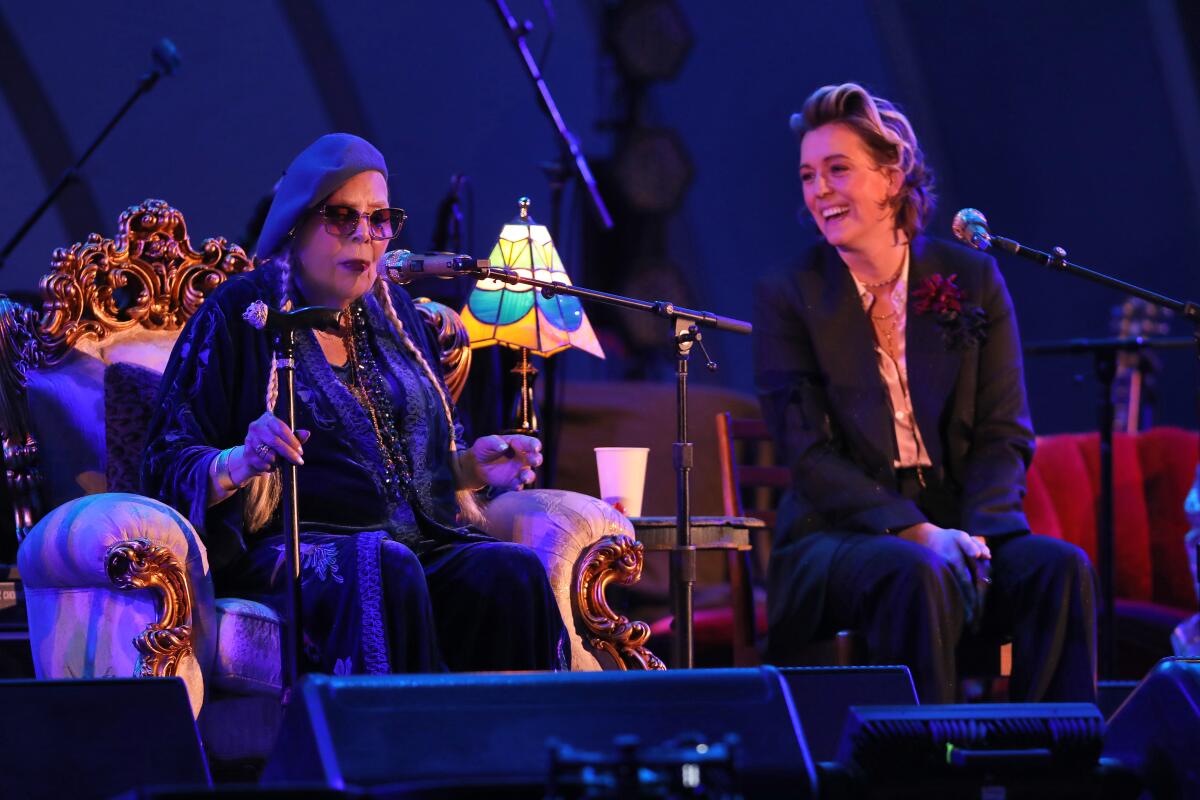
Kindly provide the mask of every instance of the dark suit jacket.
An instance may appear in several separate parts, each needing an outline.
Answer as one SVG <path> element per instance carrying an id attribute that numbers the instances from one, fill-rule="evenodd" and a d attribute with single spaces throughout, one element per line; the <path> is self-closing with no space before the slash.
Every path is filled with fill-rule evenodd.
<path id="1" fill-rule="evenodd" d="M 1035 446 L 1024 386 L 1021 347 L 1011 300 L 993 257 L 947 242 L 918 236 L 912 245 L 906 337 L 908 374 L 914 413 L 945 498 L 934 511 L 898 494 L 893 466 L 896 445 L 890 405 L 874 351 L 874 333 L 847 268 L 831 245 L 819 243 L 789 270 L 766 277 L 756 289 L 754 347 L 756 382 L 764 417 L 793 476 L 793 485 L 781 508 L 775 532 L 769 591 L 772 635 L 807 641 L 821 616 L 825 575 L 836 550 L 836 537 L 806 537 L 815 532 L 852 532 L 884 535 L 926 520 L 979 535 L 1003 535 L 1029 530 L 1022 508 L 1026 473 Z M 911 294 L 934 273 L 953 276 L 966 295 L 965 304 L 982 307 L 986 314 L 987 341 L 956 350 L 947 346 L 937 318 L 914 310 Z"/>

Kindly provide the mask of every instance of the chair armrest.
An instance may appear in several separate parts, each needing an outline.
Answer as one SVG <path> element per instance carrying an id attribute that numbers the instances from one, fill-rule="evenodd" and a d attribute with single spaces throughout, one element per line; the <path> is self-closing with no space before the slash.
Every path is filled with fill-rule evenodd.
<path id="1" fill-rule="evenodd" d="M 18 550 L 18 564 L 28 597 L 31 642 L 39 677 L 102 676 L 109 670 L 148 677 L 179 676 L 185 679 L 196 711 L 203 697 L 204 680 L 214 656 L 215 610 L 205 547 L 188 521 L 173 509 L 146 496 L 112 493 L 83 497 L 61 505 L 40 521 L 30 532 Z M 80 652 L 80 641 L 90 642 Z M 122 641 L 106 641 L 117 635 Z"/>
<path id="2" fill-rule="evenodd" d="M 605 596 L 606 587 L 614 581 L 628 586 L 640 579 L 643 561 L 643 546 L 635 540 L 631 523 L 602 500 L 582 494 L 557 490 L 533 490 L 503 494 L 486 506 L 484 530 L 494 537 L 528 546 L 536 552 L 546 569 L 550 583 L 572 640 L 572 670 L 614 669 L 664 669 L 662 662 L 645 647 L 651 633 L 646 623 L 630 621 L 612 611 Z"/>

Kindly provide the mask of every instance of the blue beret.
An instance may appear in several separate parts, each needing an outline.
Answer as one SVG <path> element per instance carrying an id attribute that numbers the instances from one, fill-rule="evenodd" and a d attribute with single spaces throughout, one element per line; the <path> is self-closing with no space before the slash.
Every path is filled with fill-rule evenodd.
<path id="1" fill-rule="evenodd" d="M 257 243 L 256 257 L 263 258 L 275 255 L 283 248 L 302 216 L 353 176 L 366 171 L 379 171 L 386 179 L 388 174 L 384 158 L 377 148 L 362 138 L 351 134 L 335 133 L 322 136 L 298 155 L 289 166 L 280 181 Z"/>

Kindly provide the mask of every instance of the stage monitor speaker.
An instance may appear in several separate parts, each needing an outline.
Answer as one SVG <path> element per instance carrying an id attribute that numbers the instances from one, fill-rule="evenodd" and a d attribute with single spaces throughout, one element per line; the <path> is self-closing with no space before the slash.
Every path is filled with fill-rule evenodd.
<path id="1" fill-rule="evenodd" d="M 1200 659 L 1169 658 L 1159 661 L 1111 718 L 1104 742 L 1104 755 L 1128 766 L 1138 772 L 1153 798 L 1180 798 L 1200 796 Z"/>
<path id="2" fill-rule="evenodd" d="M 0 796 L 15 798 L 105 798 L 151 785 L 174 784 L 212 785 L 184 683 L 179 678 L 150 679 L 28 680 L 0 681 Z"/>
<path id="3" fill-rule="evenodd" d="M 657 747 L 691 735 L 715 747 L 735 734 L 733 768 L 739 788 L 749 796 L 815 797 L 815 773 L 791 699 L 779 670 L 766 666 L 756 669 L 632 672 L 470 674 L 337 677 L 307 675 L 298 688 L 263 776 L 264 783 L 321 781 L 334 788 L 384 789 L 447 781 L 473 784 L 545 786 L 551 761 L 548 743 L 557 742 L 576 753 L 613 754 L 616 739 L 634 735 L 642 746 Z"/>
<path id="4" fill-rule="evenodd" d="M 1138 797 L 1139 783 L 1132 771 L 1100 759 L 1105 721 L 1095 705 L 1083 703 L 1032 703 L 1024 704 L 992 704 L 852 707 L 844 730 L 836 764 L 823 764 L 822 784 L 823 798 L 860 797 L 885 798 L 945 797 L 1068 798 L 1072 800 Z"/>
<path id="5" fill-rule="evenodd" d="M 890 705 L 917 705 L 918 699 L 909 668 L 902 666 L 862 666 L 858 667 L 797 667 L 781 668 L 804 732 L 807 745 L 814 761 L 832 761 L 836 756 L 841 735 L 850 706 Z"/>

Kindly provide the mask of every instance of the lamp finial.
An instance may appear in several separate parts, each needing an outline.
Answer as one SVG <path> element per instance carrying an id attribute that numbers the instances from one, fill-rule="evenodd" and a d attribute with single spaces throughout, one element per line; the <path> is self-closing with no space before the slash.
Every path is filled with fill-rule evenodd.
<path id="1" fill-rule="evenodd" d="M 520 218 L 526 221 L 529 217 L 529 208 L 531 204 L 530 198 L 526 196 L 522 196 L 518 200 L 520 211 Z"/>

